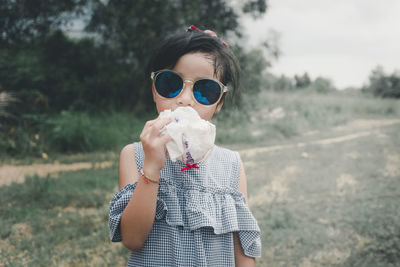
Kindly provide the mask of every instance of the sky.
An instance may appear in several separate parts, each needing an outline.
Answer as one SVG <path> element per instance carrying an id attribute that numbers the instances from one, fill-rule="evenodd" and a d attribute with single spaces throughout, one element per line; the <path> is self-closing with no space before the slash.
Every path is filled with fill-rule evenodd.
<path id="1" fill-rule="evenodd" d="M 266 38 L 271 30 L 279 33 L 279 46 L 282 54 L 269 70 L 274 74 L 292 76 L 306 72 L 314 79 L 319 76 L 331 79 L 335 86 L 340 89 L 348 87 L 360 87 L 368 82 L 368 77 L 372 69 L 380 65 L 387 74 L 400 70 L 400 0 L 269 0 L 269 8 L 263 17 L 255 20 L 250 17 L 244 18 L 242 25 L 249 36 L 248 40 L 250 46 L 256 46 Z"/>

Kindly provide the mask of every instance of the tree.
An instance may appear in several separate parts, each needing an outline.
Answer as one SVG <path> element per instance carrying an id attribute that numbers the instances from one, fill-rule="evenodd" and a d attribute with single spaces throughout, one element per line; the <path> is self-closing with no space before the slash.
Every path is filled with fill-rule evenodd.
<path id="1" fill-rule="evenodd" d="M 369 84 L 361 89 L 366 93 L 370 93 L 377 97 L 390 98 L 400 98 L 400 73 L 394 71 L 392 74 L 388 75 L 385 73 L 382 67 L 379 66 L 371 71 L 369 78 Z"/>
<path id="2" fill-rule="evenodd" d="M 313 82 L 310 78 L 306 72 L 301 76 L 295 75 L 293 79 L 282 75 L 274 80 L 273 85 L 273 89 L 277 91 L 281 91 L 302 90 L 306 89 L 315 91 L 319 93 L 326 93 L 332 91 L 336 89 L 333 84 L 331 80 L 323 77 L 317 77 Z"/>
<path id="3" fill-rule="evenodd" d="M 332 81 L 326 78 L 320 77 L 318 77 L 312 82 L 311 87 L 313 89 L 317 92 L 322 93 L 327 93 L 327 92 L 335 90 L 335 88 L 332 83 Z"/>
<path id="4" fill-rule="evenodd" d="M 5 90 L 15 93 L 24 105 L 20 105 L 19 110 L 20 114 L 56 112 L 63 110 L 75 110 L 88 109 L 93 111 L 132 108 L 143 102 L 145 107 L 152 102 L 149 77 L 145 77 L 145 67 L 155 45 L 166 36 L 176 31 L 185 31 L 189 24 L 194 24 L 203 29 L 212 28 L 221 35 L 233 33 L 239 36 L 238 17 L 244 13 L 259 15 L 267 10 L 266 0 L 249 0 L 238 2 L 239 6 L 233 6 L 232 2 L 221 0 L 195 0 L 191 1 L 179 0 L 162 1 L 158 0 L 138 0 L 134 1 L 122 0 L 91 0 L 87 1 L 79 0 L 2 0 L 0 6 L 0 81 Z M 64 33 L 66 26 L 78 19 L 88 22 L 83 38 L 73 39 Z M 260 67 L 244 66 L 244 69 L 251 69 L 252 73 L 261 75 L 264 63 L 260 59 L 257 63 Z"/>
<path id="5" fill-rule="evenodd" d="M 240 47 L 235 47 L 235 54 L 242 67 L 241 71 L 242 78 L 241 82 L 244 89 L 247 93 L 256 94 L 260 91 L 265 83 L 264 75 L 263 73 L 270 64 L 267 60 L 263 55 L 263 51 L 259 49 L 255 49 L 248 51 Z"/>
<path id="6" fill-rule="evenodd" d="M 311 80 L 307 72 L 306 72 L 301 76 L 294 75 L 295 83 L 295 87 L 300 88 L 305 88 L 311 85 Z"/>
<path id="7" fill-rule="evenodd" d="M 2 0 L 0 3 L 0 47 L 6 47 L 14 45 L 25 44 L 29 43 L 34 38 L 46 35 L 52 30 L 57 29 L 71 21 L 76 15 L 82 12 L 82 8 L 86 1 L 80 0 L 60 0 L 56 1 L 52 0 Z"/>
<path id="8" fill-rule="evenodd" d="M 277 78 L 275 82 L 274 81 L 273 89 L 277 91 L 290 91 L 294 89 L 293 79 L 290 78 L 285 76 L 286 75 L 281 75 L 281 76 Z"/>
<path id="9" fill-rule="evenodd" d="M 135 94 L 136 98 L 150 104 L 152 100 L 148 84 L 149 78 L 144 76 L 144 66 L 153 50 L 160 40 L 172 33 L 178 31 L 184 31 L 191 23 L 203 29 L 211 28 L 221 35 L 231 32 L 240 35 L 238 24 L 240 12 L 233 6 L 229 5 L 227 1 L 221 0 L 166 1 L 152 0 L 121 1 L 117 0 L 110 0 L 106 2 L 99 0 L 94 0 L 93 5 L 93 12 L 86 30 L 97 34 L 101 37 L 100 41 L 113 49 L 121 62 L 125 62 L 129 69 L 130 76 L 133 77 L 134 83 L 130 88 L 125 88 L 125 90 Z M 265 12 L 267 7 L 266 0 L 242 1 L 242 12 L 253 14 L 260 14 Z"/>

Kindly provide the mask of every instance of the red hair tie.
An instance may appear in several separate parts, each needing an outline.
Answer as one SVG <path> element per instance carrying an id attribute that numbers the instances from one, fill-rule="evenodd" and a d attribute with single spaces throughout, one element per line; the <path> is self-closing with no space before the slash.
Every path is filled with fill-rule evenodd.
<path id="1" fill-rule="evenodd" d="M 196 27 L 197 26 L 191 25 L 188 29 L 188 31 L 192 30 L 196 31 L 200 31 L 201 30 Z"/>
<path id="2" fill-rule="evenodd" d="M 192 25 L 186 30 L 189 31 L 196 31 L 203 32 L 213 37 L 215 37 L 219 39 L 226 47 L 229 47 L 230 46 L 228 42 L 221 38 L 217 36 L 217 35 L 214 31 L 208 30 L 201 31 L 200 29 L 193 25 Z"/>

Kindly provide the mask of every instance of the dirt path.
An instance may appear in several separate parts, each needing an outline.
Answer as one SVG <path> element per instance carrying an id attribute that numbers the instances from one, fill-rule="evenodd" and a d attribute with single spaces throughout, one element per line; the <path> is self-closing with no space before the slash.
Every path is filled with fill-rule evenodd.
<path id="1" fill-rule="evenodd" d="M 0 167 L 0 186 L 5 185 L 11 184 L 13 182 L 21 183 L 25 181 L 25 176 L 31 176 L 36 174 L 41 177 L 47 176 L 49 174 L 58 174 L 59 172 L 70 171 L 76 171 L 86 169 L 100 169 L 112 167 L 113 161 L 102 161 L 94 164 L 90 162 L 78 162 L 70 164 L 62 164 L 58 163 L 52 164 L 44 164 L 22 165 L 15 166 L 13 165 L 4 165 Z"/>
<path id="2" fill-rule="evenodd" d="M 380 133 L 379 128 L 381 127 L 388 126 L 400 123 L 400 119 L 384 119 L 382 120 L 356 120 L 349 123 L 345 125 L 332 128 L 332 132 L 350 131 L 353 133 L 330 138 L 321 139 L 303 143 L 304 142 L 292 144 L 272 146 L 255 148 L 250 149 L 240 150 L 239 151 L 242 156 L 247 156 L 251 157 L 259 153 L 279 150 L 297 147 L 302 147 L 313 144 L 320 145 L 325 145 L 343 142 L 375 134 L 379 135 Z M 315 134 L 319 132 L 314 132 L 311 134 Z"/>
<path id="3" fill-rule="evenodd" d="M 355 120 L 345 125 L 332 128 L 332 132 L 350 131 L 353 133 L 330 138 L 321 139 L 303 143 L 297 143 L 293 144 L 263 147 L 241 150 L 239 151 L 242 156 L 253 156 L 260 153 L 297 147 L 301 147 L 313 144 L 316 145 L 323 145 L 343 142 L 375 134 L 380 134 L 379 129 L 381 127 L 388 126 L 400 123 L 400 119 L 384 119 L 382 120 Z M 0 186 L 10 184 L 14 182 L 20 183 L 24 182 L 24 177 L 34 175 L 45 176 L 49 174 L 55 174 L 66 171 L 75 171 L 94 168 L 97 169 L 112 167 L 113 161 L 105 161 L 94 164 L 90 162 L 78 162 L 70 164 L 62 164 L 58 163 L 54 164 L 44 164 L 22 165 L 17 166 L 9 165 L 4 165 L 0 167 Z M 313 132 L 314 135 L 319 132 Z"/>

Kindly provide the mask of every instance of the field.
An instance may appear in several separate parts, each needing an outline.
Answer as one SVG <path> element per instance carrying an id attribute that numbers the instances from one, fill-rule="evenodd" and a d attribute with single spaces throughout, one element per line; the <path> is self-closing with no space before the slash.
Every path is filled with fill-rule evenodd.
<path id="1" fill-rule="evenodd" d="M 370 98 L 355 94 L 283 94 L 267 92 L 254 101 L 250 112 L 244 113 L 237 110 L 227 114 L 221 114 L 221 118 L 215 121 L 217 128 L 217 142 L 240 152 L 247 173 L 249 205 L 262 231 L 262 258 L 257 259 L 257 266 L 400 266 L 400 101 Z M 96 152 L 45 159 L 30 159 L 32 164 L 16 160 L 4 160 L 0 170 L 0 265 L 9 266 L 124 266 L 130 253 L 119 243 L 110 243 L 108 235 L 108 203 L 117 189 L 118 180 L 117 173 L 118 150 L 105 153 Z"/>

